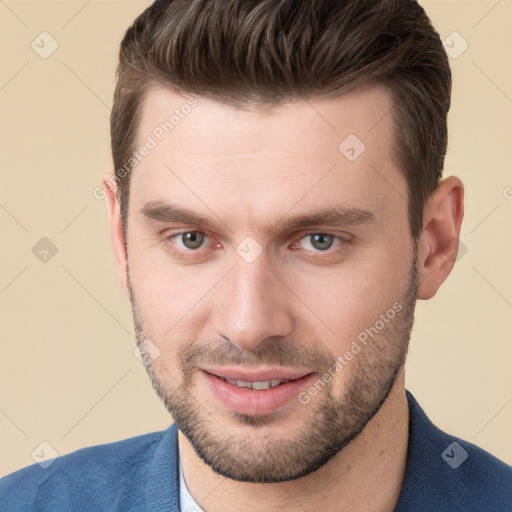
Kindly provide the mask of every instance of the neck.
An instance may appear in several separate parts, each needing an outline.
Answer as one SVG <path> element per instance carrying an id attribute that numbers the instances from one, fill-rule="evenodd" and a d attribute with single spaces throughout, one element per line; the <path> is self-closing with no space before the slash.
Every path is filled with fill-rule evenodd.
<path id="1" fill-rule="evenodd" d="M 409 417 L 404 385 L 404 372 L 402 368 L 388 397 L 378 412 L 355 439 L 318 471 L 293 481 L 271 484 L 242 483 L 227 479 L 217 474 L 199 458 L 185 437 L 179 431 L 179 439 L 185 482 L 190 493 L 199 505 L 207 512 L 218 512 L 228 510 L 237 510 L 248 512 L 265 510 L 286 511 L 321 510 L 326 512 L 335 511 L 393 512 L 399 497 L 406 468 Z"/>

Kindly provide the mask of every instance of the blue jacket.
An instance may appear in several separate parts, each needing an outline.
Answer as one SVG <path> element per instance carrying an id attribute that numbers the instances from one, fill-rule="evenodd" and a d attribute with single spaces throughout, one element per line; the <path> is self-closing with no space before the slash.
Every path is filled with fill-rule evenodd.
<path id="1" fill-rule="evenodd" d="M 179 512 L 179 474 L 176 425 L 172 424 L 168 429 L 113 443 L 85 448 L 57 458 L 46 470 L 36 464 L 12 473 L 0 480 L 0 508 L 1 512 L 36 511 L 61 512 L 96 511 Z M 512 468 L 476 446 L 444 433 L 432 424 L 411 394 L 407 392 L 410 415 L 409 451 L 406 473 L 400 497 L 395 512 L 495 512 L 512 510 Z"/>

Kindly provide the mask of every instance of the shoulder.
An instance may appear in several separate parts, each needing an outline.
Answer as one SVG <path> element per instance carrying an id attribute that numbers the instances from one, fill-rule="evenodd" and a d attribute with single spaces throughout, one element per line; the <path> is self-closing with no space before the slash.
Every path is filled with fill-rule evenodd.
<path id="1" fill-rule="evenodd" d="M 409 392 L 410 428 L 409 451 L 406 474 L 397 511 L 463 511 L 467 512 L 478 511 L 504 511 L 512 510 L 512 467 L 475 445 L 442 431 L 432 423 Z"/>
<path id="2" fill-rule="evenodd" d="M 84 448 L 56 458 L 49 464 L 34 464 L 10 474 L 0 480 L 0 500 L 2 504 L 2 510 L 16 511 L 21 510 L 90 510 L 103 509 L 116 500 L 137 500 L 137 496 L 143 494 L 146 476 L 163 442 L 167 445 L 167 453 L 175 446 L 171 441 L 175 429 L 172 424 L 167 430 L 142 435 L 111 443 Z"/>
<path id="3" fill-rule="evenodd" d="M 447 498 L 452 499 L 457 503 L 457 507 L 451 510 L 477 511 L 481 510 L 498 511 L 512 511 L 512 467 L 472 443 L 447 434 L 438 429 L 438 435 L 443 444 L 438 448 L 440 461 L 436 468 L 438 472 L 437 479 L 443 482 L 439 487 L 439 492 Z"/>

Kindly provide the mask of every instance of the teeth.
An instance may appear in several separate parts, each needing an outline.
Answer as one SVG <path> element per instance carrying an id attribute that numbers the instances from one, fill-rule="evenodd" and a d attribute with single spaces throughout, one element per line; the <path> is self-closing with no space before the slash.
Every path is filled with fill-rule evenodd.
<path id="1" fill-rule="evenodd" d="M 251 388 L 253 383 L 244 381 L 238 380 L 231 380 L 231 382 L 230 383 L 238 387 Z M 229 383 L 229 380 L 228 381 Z"/>
<path id="2" fill-rule="evenodd" d="M 271 386 L 271 382 L 269 381 L 265 381 L 261 382 L 256 382 L 252 383 L 252 389 L 258 390 L 262 390 L 269 389 Z"/>
<path id="3" fill-rule="evenodd" d="M 275 387 L 289 380 L 285 379 L 275 379 L 264 381 L 249 382 L 245 381 L 230 379 L 224 379 L 232 385 L 239 387 L 251 389 L 256 390 L 264 390 Z"/>

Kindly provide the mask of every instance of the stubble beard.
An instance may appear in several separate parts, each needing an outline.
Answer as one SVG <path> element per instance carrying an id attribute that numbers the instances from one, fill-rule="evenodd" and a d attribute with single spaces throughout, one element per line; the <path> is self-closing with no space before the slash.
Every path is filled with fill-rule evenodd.
<path id="1" fill-rule="evenodd" d="M 260 483 L 272 483 L 293 480 L 312 473 L 322 467 L 359 435 L 388 398 L 399 372 L 405 363 L 414 316 L 417 292 L 417 256 L 415 252 L 407 286 L 398 302 L 403 306 L 393 319 L 356 354 L 350 364 L 350 378 L 346 380 L 342 397 L 335 397 L 331 381 L 308 404 L 299 406 L 309 408 L 308 419 L 295 429 L 291 438 L 283 439 L 278 436 L 279 426 L 283 419 L 272 415 L 257 416 L 232 414 L 230 424 L 234 421 L 244 435 L 231 434 L 229 425 L 222 425 L 222 419 L 209 413 L 200 397 L 193 378 L 193 372 L 204 363 L 259 365 L 294 366 L 318 368 L 319 378 L 335 364 L 332 354 L 320 348 L 300 349 L 285 340 L 277 339 L 271 343 L 263 344 L 254 352 L 245 352 L 225 340 L 217 343 L 200 343 L 195 340 L 183 348 L 178 355 L 180 365 L 181 383 L 157 362 L 145 367 L 154 389 L 200 458 L 218 474 L 236 481 Z M 150 337 L 136 304 L 136 295 L 130 284 L 132 308 L 138 345 Z M 250 436 L 251 428 L 256 435 L 262 428 L 266 428 L 266 435 Z"/>

